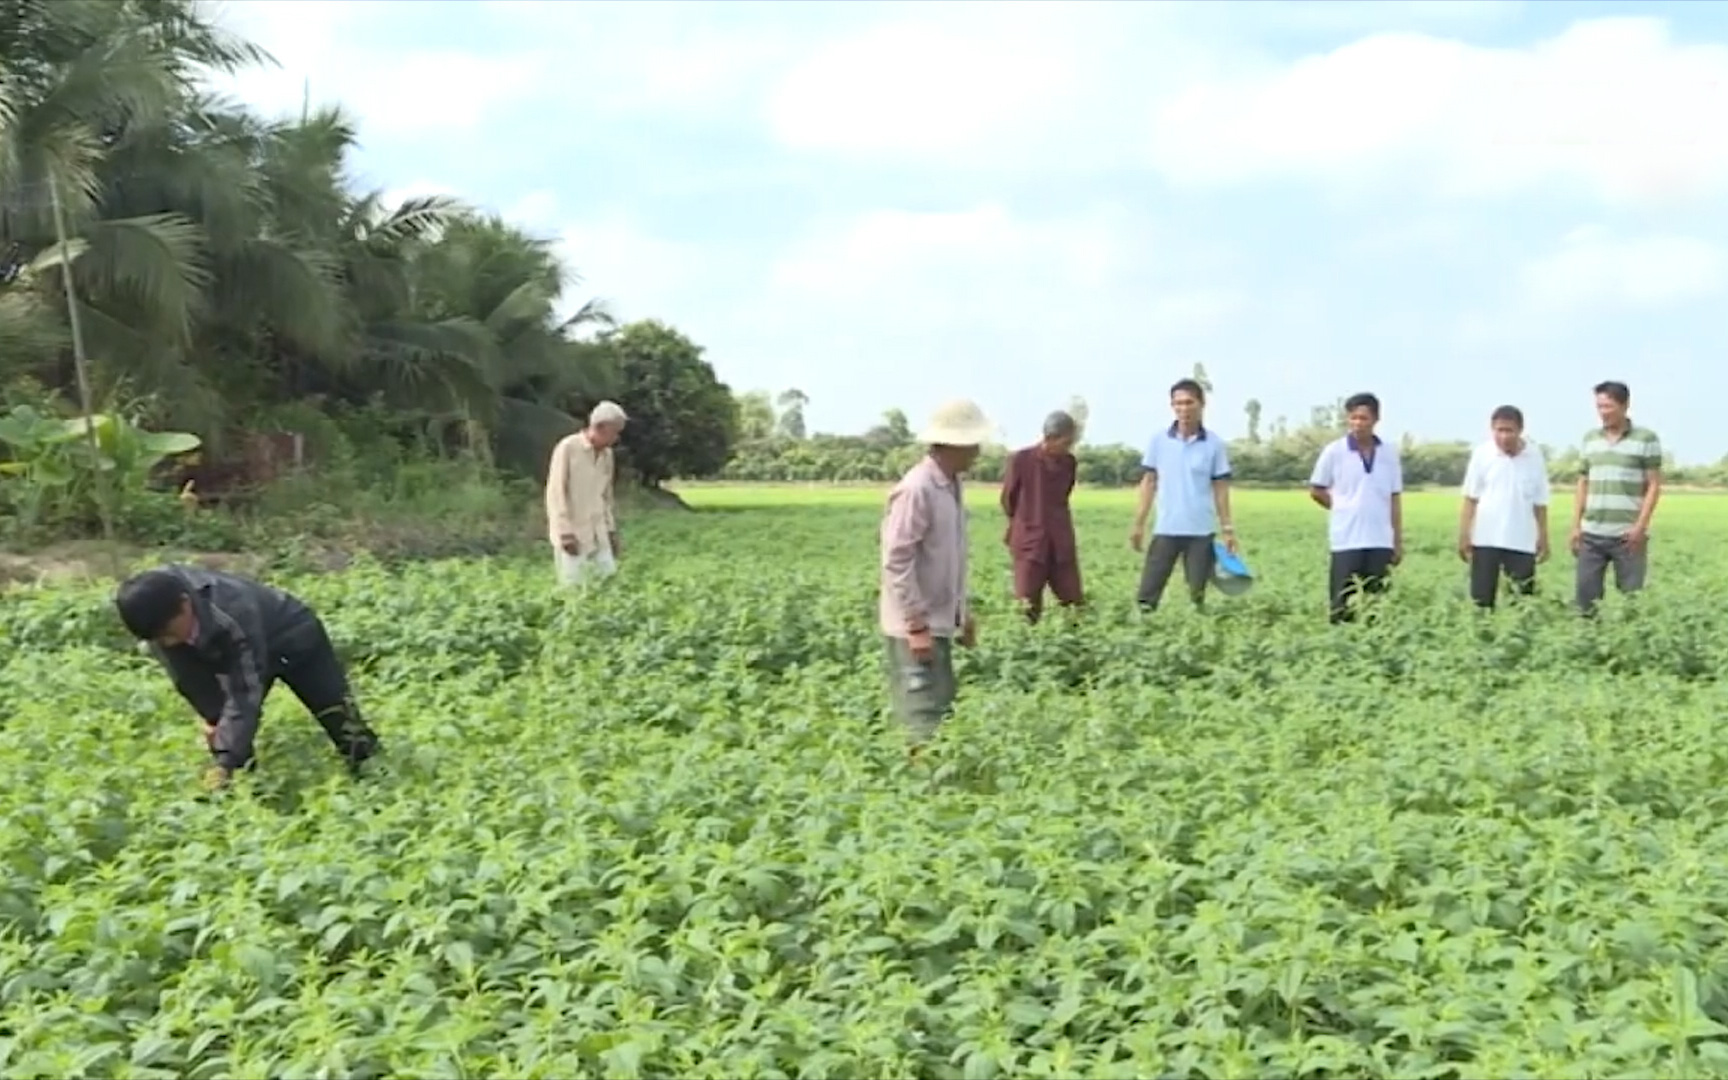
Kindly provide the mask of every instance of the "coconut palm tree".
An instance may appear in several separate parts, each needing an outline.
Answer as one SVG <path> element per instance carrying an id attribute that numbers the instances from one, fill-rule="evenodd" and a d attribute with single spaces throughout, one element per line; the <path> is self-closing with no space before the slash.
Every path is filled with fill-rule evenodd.
<path id="1" fill-rule="evenodd" d="M 199 89 L 200 74 L 261 60 L 263 53 L 219 35 L 189 0 L 0 0 L 0 375 L 24 370 L 59 388 L 72 383 L 60 271 L 69 262 L 100 399 L 141 390 L 159 401 L 155 419 L 203 434 L 214 446 L 245 412 L 286 401 L 379 402 L 414 422 L 463 430 L 466 445 L 499 453 L 529 471 L 590 403 L 616 390 L 609 349 L 584 333 L 613 326 L 605 306 L 594 300 L 563 316 L 573 281 L 550 244 L 442 197 L 388 203 L 379 192 L 356 193 L 347 163 L 357 141 L 354 123 L 341 108 L 318 109 L 284 121 L 267 121 Z M 56 240 L 52 208 L 58 194 L 73 238 L 64 257 Z"/>
<path id="2" fill-rule="evenodd" d="M 96 356 L 108 359 L 185 348 L 210 277 L 197 224 L 182 214 L 157 208 L 135 214 L 106 212 L 116 180 L 136 179 L 114 171 L 127 149 L 160 141 L 160 133 L 179 120 L 201 74 L 258 60 L 262 54 L 221 34 L 189 3 L 172 0 L 9 0 L 0 6 L 0 182 L 1 319 L 8 327 L 0 336 L 43 346 L 56 345 L 48 313 L 58 307 L 61 265 L 69 259 Z M 56 207 L 73 239 L 63 254 L 56 240 Z M 55 382 L 64 383 L 67 357 L 55 347 Z"/>
<path id="3" fill-rule="evenodd" d="M 460 418 L 470 426 L 472 439 L 497 449 L 500 458 L 525 471 L 534 472 L 555 441 L 580 426 L 574 414 L 613 390 L 617 375 L 608 362 L 609 350 L 580 336 L 589 328 L 609 328 L 615 323 L 602 303 L 591 300 L 566 317 L 557 313 L 567 288 L 576 281 L 559 260 L 550 242 L 531 236 L 498 218 L 470 215 L 451 220 L 438 242 L 415 255 L 416 313 L 433 326 L 461 325 L 471 329 L 472 348 L 465 361 L 484 375 L 492 400 L 472 402 Z"/>
<path id="4" fill-rule="evenodd" d="M 256 164 L 271 210 L 269 229 L 301 249 L 322 252 L 321 268 L 337 286 L 343 299 L 329 307 L 340 319 L 338 348 L 322 349 L 278 338 L 275 352 L 281 391 L 292 398 L 312 394 L 357 401 L 379 394 L 399 408 L 445 410 L 485 405 L 489 398 L 484 370 L 471 361 L 484 342 L 467 323 L 427 321 L 417 317 L 412 277 L 414 254 L 435 244 L 451 221 L 467 211 L 459 202 L 440 196 L 413 198 L 388 206 L 381 192 L 352 193 L 345 161 L 357 142 L 354 125 L 340 108 L 325 108 L 273 128 Z"/>

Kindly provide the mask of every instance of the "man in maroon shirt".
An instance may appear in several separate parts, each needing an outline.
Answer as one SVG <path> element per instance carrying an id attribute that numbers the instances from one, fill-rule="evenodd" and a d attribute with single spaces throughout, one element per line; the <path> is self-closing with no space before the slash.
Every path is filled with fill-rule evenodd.
<path id="1" fill-rule="evenodd" d="M 1084 600 L 1069 499 L 1077 478 L 1077 462 L 1071 451 L 1079 430 L 1071 414 L 1059 410 L 1046 417 L 1041 442 L 1013 453 L 1006 465 L 1000 501 L 1009 522 L 1006 539 L 1014 563 L 1014 589 L 1030 621 L 1036 622 L 1041 616 L 1044 590 L 1047 586 L 1061 605 L 1078 605 Z"/>

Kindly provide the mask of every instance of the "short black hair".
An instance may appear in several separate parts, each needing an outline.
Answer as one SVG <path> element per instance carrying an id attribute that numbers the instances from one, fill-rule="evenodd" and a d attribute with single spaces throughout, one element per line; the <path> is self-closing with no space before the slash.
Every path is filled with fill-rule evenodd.
<path id="1" fill-rule="evenodd" d="M 1376 395 L 1364 392 L 1351 395 L 1344 403 L 1344 410 L 1346 414 L 1361 408 L 1368 408 L 1377 421 L 1380 417 L 1381 411 L 1380 402 Z"/>
<path id="2" fill-rule="evenodd" d="M 179 613 L 189 594 L 185 581 L 167 570 L 152 570 L 137 575 L 122 583 L 116 594 L 115 603 L 120 617 L 129 632 L 139 640 L 155 639 Z"/>
<path id="3" fill-rule="evenodd" d="M 1593 389 L 1594 394 L 1600 396 L 1604 395 L 1621 405 L 1629 405 L 1630 395 L 1629 387 L 1623 382 L 1611 380 L 1598 383 Z"/>
<path id="4" fill-rule="evenodd" d="M 1513 423 L 1522 431 L 1525 421 L 1521 410 L 1515 406 L 1509 405 L 1503 405 L 1496 408 L 1491 415 L 1491 424 L 1503 421 L 1507 421 Z"/>
<path id="5" fill-rule="evenodd" d="M 1184 378 L 1175 382 L 1170 389 L 1170 395 L 1172 399 L 1177 393 L 1185 391 L 1193 395 L 1201 404 L 1205 404 L 1205 391 L 1201 384 L 1193 378 Z"/>

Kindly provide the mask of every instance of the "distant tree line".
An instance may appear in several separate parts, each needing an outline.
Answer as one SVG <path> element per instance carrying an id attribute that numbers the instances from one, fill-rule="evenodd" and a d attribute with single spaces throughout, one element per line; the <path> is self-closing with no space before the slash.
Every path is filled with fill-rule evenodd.
<path id="1" fill-rule="evenodd" d="M 859 435 L 808 433 L 804 412 L 810 400 L 801 390 L 789 389 L 776 396 L 758 390 L 737 397 L 738 441 L 720 478 L 740 482 L 886 482 L 899 476 L 922 452 L 905 412 L 896 408 L 884 413 L 881 422 Z M 1305 485 L 1320 448 L 1345 430 L 1341 400 L 1314 407 L 1299 425 L 1282 416 L 1264 424 L 1261 403 L 1252 399 L 1245 404 L 1246 433 L 1229 442 L 1235 478 L 1239 483 L 1280 487 Z M 1461 484 L 1473 443 L 1462 441 L 1425 442 L 1406 435 L 1401 444 L 1406 481 L 1410 486 Z M 1076 449 L 1081 484 L 1102 487 L 1128 486 L 1139 482 L 1143 446 L 1089 443 L 1083 439 Z M 1669 460 L 1668 482 L 1675 485 L 1728 486 L 1727 458 L 1711 466 L 1681 466 Z M 1553 480 L 1572 483 L 1578 471 L 1578 448 L 1543 446 Z M 998 481 L 1012 446 L 986 446 L 972 475 L 981 480 Z M 1194 375 L 1209 391 L 1213 388 L 1203 366 L 1195 365 Z M 1084 412 L 1084 401 L 1075 398 L 1072 410 Z"/>

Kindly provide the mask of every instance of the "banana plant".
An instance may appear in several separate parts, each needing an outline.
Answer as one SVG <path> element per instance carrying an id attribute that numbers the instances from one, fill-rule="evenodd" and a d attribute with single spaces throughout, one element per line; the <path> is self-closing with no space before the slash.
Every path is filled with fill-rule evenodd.
<path id="1" fill-rule="evenodd" d="M 110 413 L 66 418 L 45 415 L 29 405 L 19 405 L 0 417 L 0 446 L 9 460 L 0 461 L 0 478 L 7 478 L 12 501 L 26 525 L 39 523 L 46 500 L 75 504 L 94 494 L 95 476 L 109 473 L 123 498 L 143 489 L 152 469 L 164 460 L 196 450 L 202 445 L 198 436 L 182 432 L 151 432 L 122 415 Z"/>

